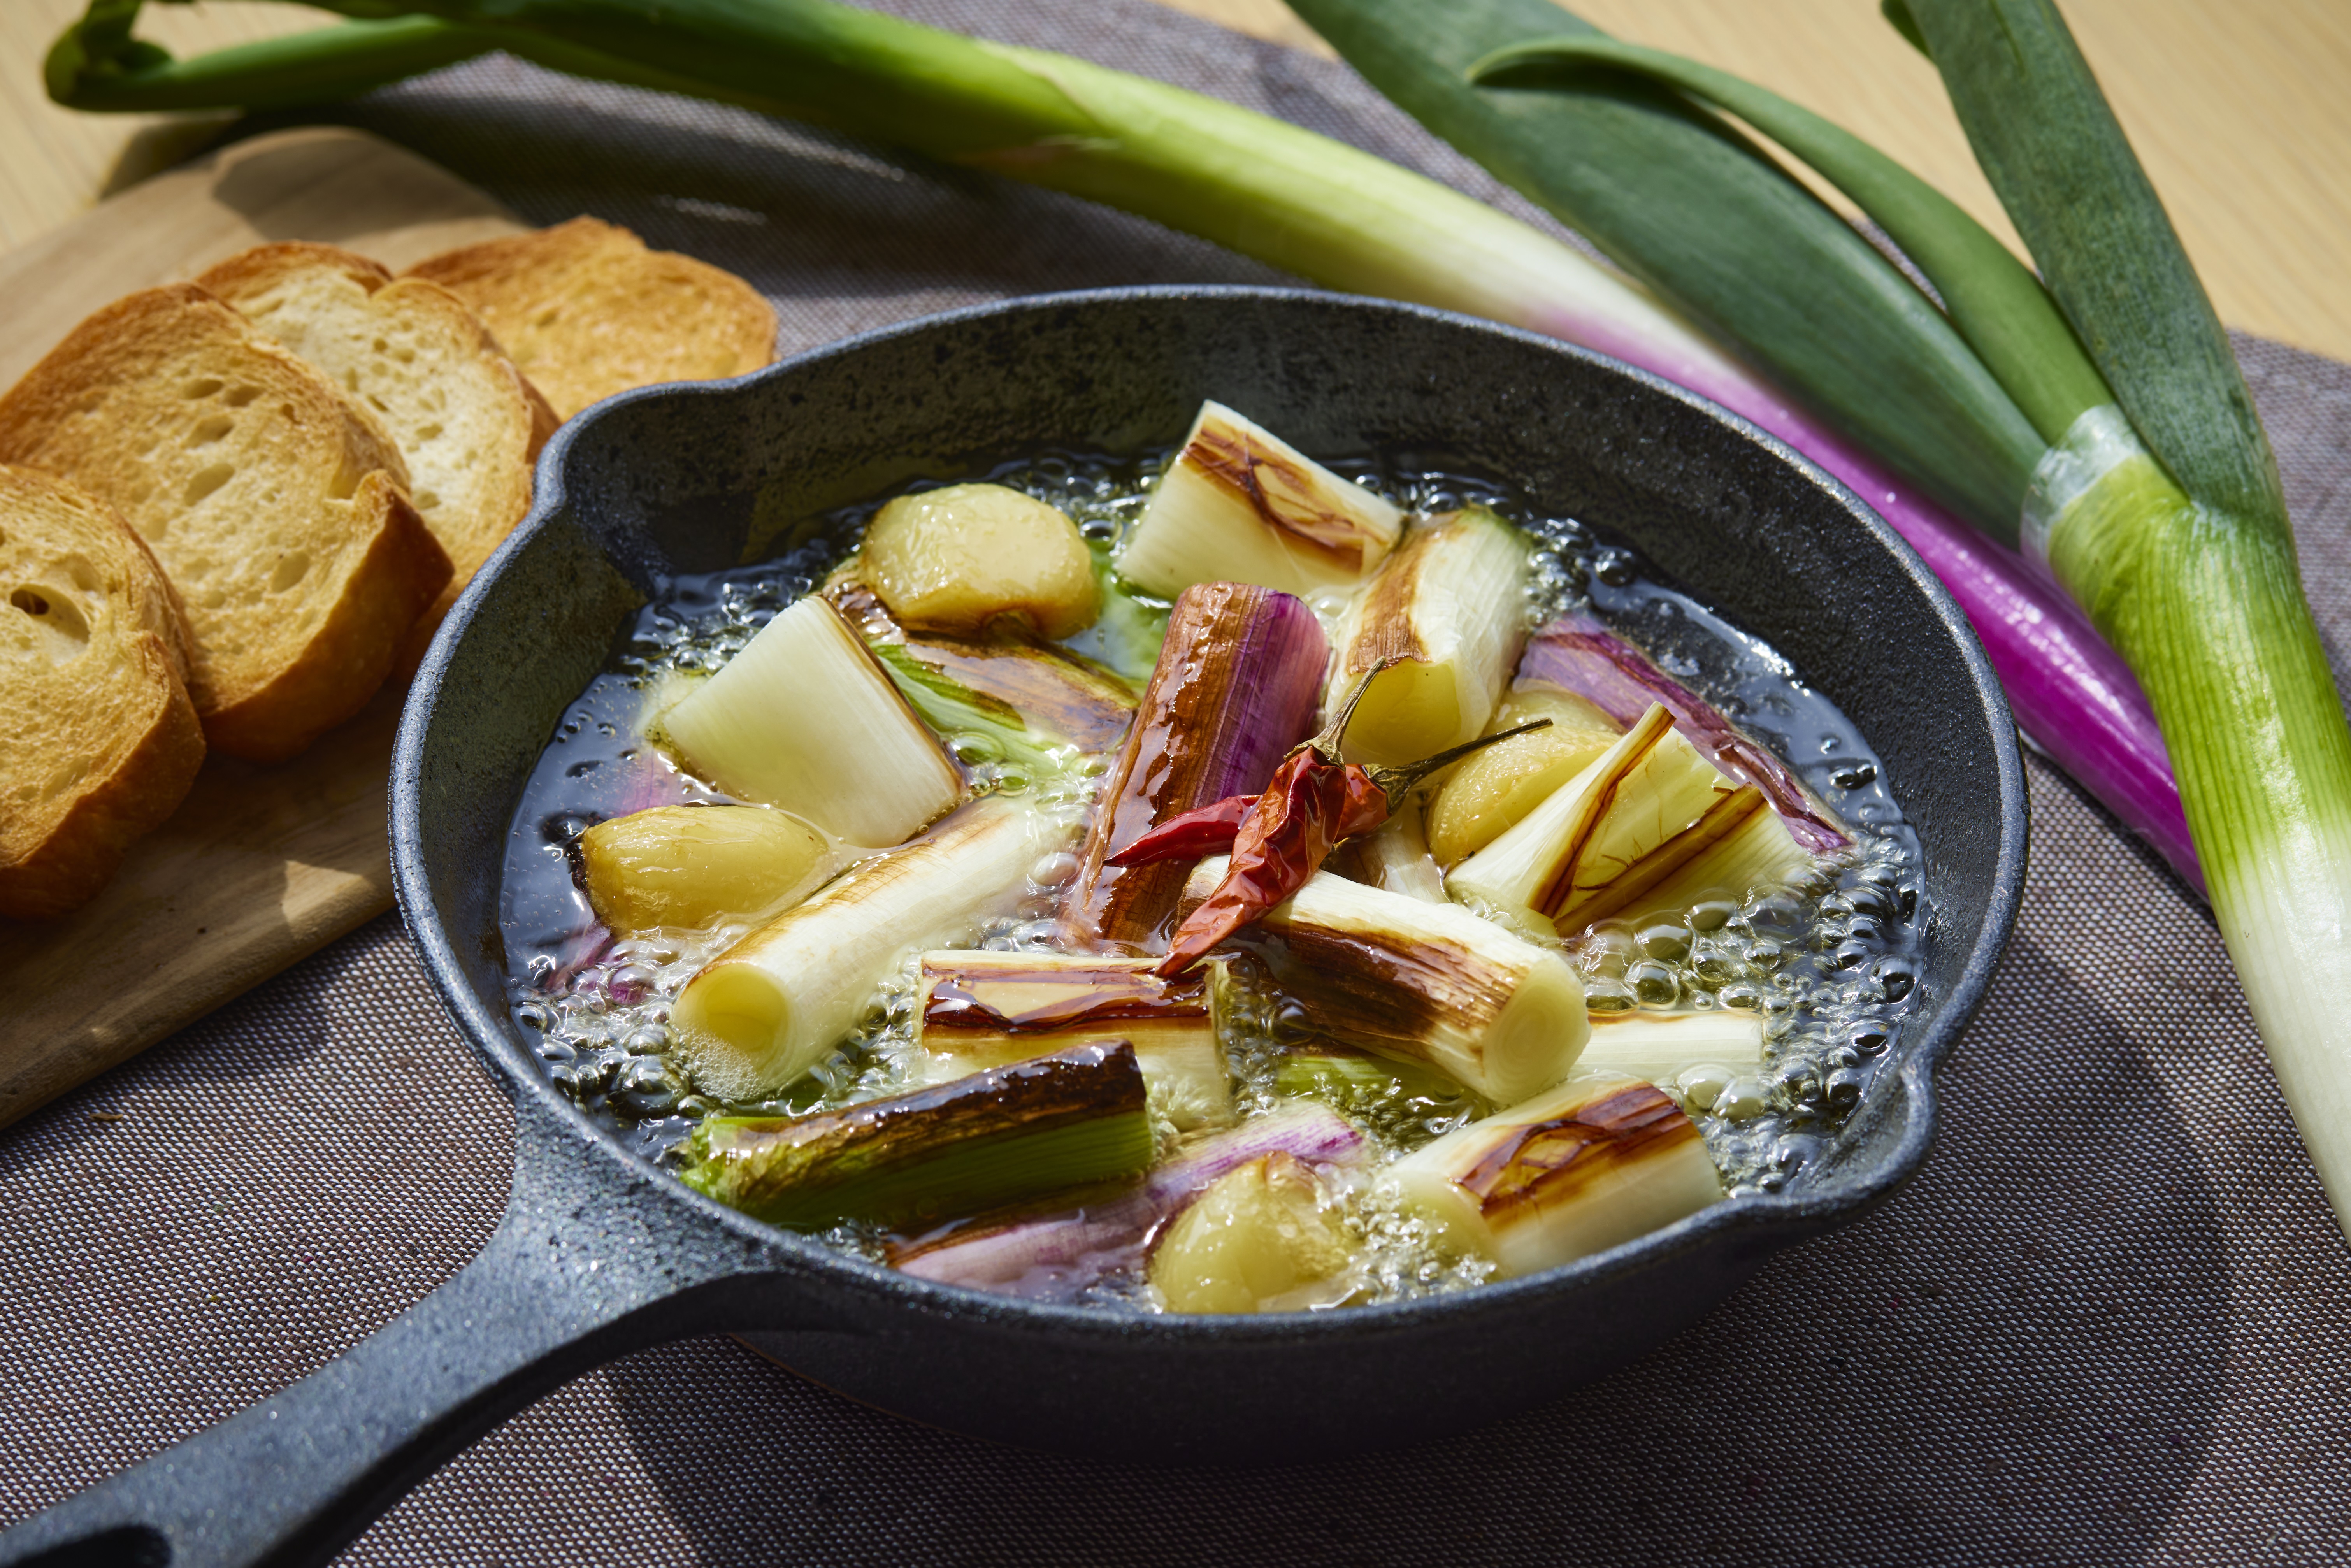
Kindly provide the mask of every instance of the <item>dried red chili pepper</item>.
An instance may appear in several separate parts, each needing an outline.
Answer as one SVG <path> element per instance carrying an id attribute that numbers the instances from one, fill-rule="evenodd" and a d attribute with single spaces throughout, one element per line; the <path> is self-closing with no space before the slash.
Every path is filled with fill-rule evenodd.
<path id="1" fill-rule="evenodd" d="M 1322 732 L 1294 748 L 1279 766 L 1267 789 L 1258 797 L 1232 797 L 1160 823 L 1109 861 L 1123 866 L 1186 856 L 1200 858 L 1229 844 L 1230 862 L 1218 886 L 1183 921 L 1155 973 L 1171 977 L 1188 968 L 1225 939 L 1294 894 L 1343 840 L 1378 828 L 1423 779 L 1472 751 L 1551 724 L 1546 718 L 1479 738 L 1402 768 L 1367 768 L 1343 761 L 1339 747 L 1352 714 L 1372 679 L 1395 660 L 1388 660 L 1362 676 Z"/>
<path id="2" fill-rule="evenodd" d="M 1255 807 L 1259 796 L 1249 794 L 1229 797 L 1169 818 L 1150 829 L 1123 850 L 1105 857 L 1104 864 L 1123 868 L 1140 866 L 1168 859 L 1196 859 L 1228 852 L 1241 825 Z"/>

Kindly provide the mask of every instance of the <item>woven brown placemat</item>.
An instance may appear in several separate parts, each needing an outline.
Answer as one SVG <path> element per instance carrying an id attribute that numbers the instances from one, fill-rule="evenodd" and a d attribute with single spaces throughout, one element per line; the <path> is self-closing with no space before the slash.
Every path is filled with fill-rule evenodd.
<path id="1" fill-rule="evenodd" d="M 2034 762 L 2032 871 L 2016 937 L 1989 1001 L 1944 1070 L 1940 1143 L 1919 1178 L 1871 1218 L 1782 1256 L 1700 1325 L 1604 1383 L 1473 1437 L 1372 1458 L 1257 1473 L 1134 1470 L 998 1448 L 916 1427 L 844 1402 L 719 1339 L 640 1353 L 563 1388 L 439 1471 L 345 1554 L 362 1563 L 2344 1563 L 2351 1552 L 2351 1260 L 2303 1157 L 2209 917 L 2064 779 Z M 509 1176 L 507 1111 L 434 1004 L 397 923 L 384 918 L 0 1136 L 0 1525 L 22 1517 L 315 1369 L 461 1268 L 495 1225 Z M 1037 289 L 1138 282 L 1269 280 L 1258 266 L 1114 214 L 724 110 L 573 82 L 491 59 L 364 100 L 349 117 L 436 157 L 539 222 L 590 211 L 745 273 L 778 301 L 788 350 L 925 310 Z M 1526 211 L 1384 105 L 1343 68 L 1240 39 L 1134 0 L 926 0 L 893 8 L 1005 40 L 1068 49 L 1299 119 Z M 2251 339 L 2239 345 L 2285 468 L 2312 596 L 2338 661 L 2351 628 L 2351 368 Z"/>

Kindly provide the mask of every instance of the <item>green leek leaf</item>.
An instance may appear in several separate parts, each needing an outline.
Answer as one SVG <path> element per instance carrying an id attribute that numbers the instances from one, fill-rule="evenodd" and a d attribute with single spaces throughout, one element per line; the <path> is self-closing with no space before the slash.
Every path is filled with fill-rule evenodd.
<path id="1" fill-rule="evenodd" d="M 2225 513 L 2286 528 L 2277 465 L 2231 349 L 2162 205 L 2062 18 L 2049 0 L 1909 0 L 1909 10 L 1928 44 L 1979 160 L 2061 306 L 2143 439 L 2189 496 Z"/>
<path id="2" fill-rule="evenodd" d="M 1580 64 L 1623 68 L 1681 89 L 1741 118 L 1835 184 L 1880 225 L 1939 292 L 1952 322 L 2046 441 L 2059 443 L 2083 413 L 2115 400 L 2038 279 L 2001 242 L 1949 198 L 1888 156 L 1832 122 L 1759 86 L 1681 57 L 1593 35 L 1531 40 L 1499 50 L 1471 67 L 1471 79 L 1486 85 L 1524 77 L 1531 68 Z"/>
<path id="3" fill-rule="evenodd" d="M 2026 480 L 2047 444 L 1934 305 L 1839 216 L 1721 120 L 1669 90 L 1618 73 L 1561 73 L 1541 89 L 1471 86 L 1466 71 L 1494 51 L 1533 39 L 1600 35 L 1544 0 L 1297 0 L 1293 8 L 1378 89 L 1437 133 L 1590 239 L 1601 250 L 1999 538 L 2013 539 Z"/>

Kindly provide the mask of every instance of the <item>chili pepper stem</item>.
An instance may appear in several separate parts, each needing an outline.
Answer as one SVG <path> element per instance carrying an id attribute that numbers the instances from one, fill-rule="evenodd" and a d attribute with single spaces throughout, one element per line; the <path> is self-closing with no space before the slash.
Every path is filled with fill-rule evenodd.
<path id="1" fill-rule="evenodd" d="M 1391 816 L 1399 809 L 1405 797 L 1428 777 L 1473 753 L 1507 739 L 1550 727 L 1554 721 L 1544 716 L 1508 729 L 1468 741 L 1411 764 L 1395 767 L 1370 767 L 1364 769 L 1387 798 Z"/>

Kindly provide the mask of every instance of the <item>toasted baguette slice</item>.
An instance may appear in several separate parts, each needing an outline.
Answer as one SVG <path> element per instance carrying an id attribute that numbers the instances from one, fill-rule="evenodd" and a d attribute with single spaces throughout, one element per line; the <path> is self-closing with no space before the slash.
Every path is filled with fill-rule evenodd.
<path id="1" fill-rule="evenodd" d="M 30 470 L 0 467 L 0 915 L 19 919 L 53 918 L 89 900 L 113 875 L 131 841 L 168 818 L 193 784 L 205 753 L 204 737 L 185 685 L 189 649 L 180 610 L 167 580 L 135 533 L 110 507 L 75 486 Z"/>
<path id="2" fill-rule="evenodd" d="M 196 285 L 227 301 L 269 337 L 319 371 L 377 419 L 399 449 L 409 473 L 409 497 L 454 564 L 451 581 L 411 634 L 411 655 L 417 654 L 474 571 L 528 510 L 533 461 L 559 422 L 544 398 L 518 373 L 478 316 L 449 290 L 423 278 L 399 279 L 373 260 L 333 246 L 289 241 L 251 248 L 202 274 Z"/>
<path id="3" fill-rule="evenodd" d="M 660 382 L 724 378 L 770 363 L 777 322 L 765 298 L 736 276 L 685 256 L 648 249 L 633 233 L 585 216 L 536 233 L 493 240 L 429 258 L 407 273 L 449 287 L 480 314 L 517 364 L 565 418 L 617 392 Z"/>
<path id="4" fill-rule="evenodd" d="M 287 758 L 361 708 L 391 671 L 408 631 L 449 580 L 450 560 L 405 498 L 402 460 L 377 426 L 310 367 L 253 330 L 235 310 L 192 285 L 134 293 L 89 318 L 0 400 L 0 459 L 62 475 L 116 507 L 145 540 L 178 591 L 193 637 L 192 697 L 214 748 L 262 762 Z"/>

